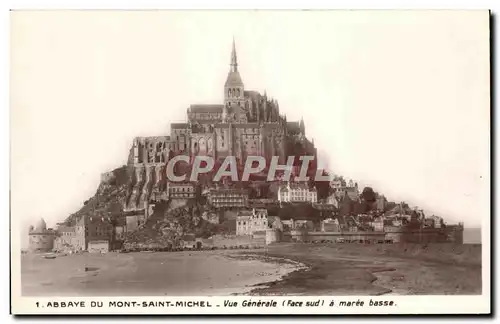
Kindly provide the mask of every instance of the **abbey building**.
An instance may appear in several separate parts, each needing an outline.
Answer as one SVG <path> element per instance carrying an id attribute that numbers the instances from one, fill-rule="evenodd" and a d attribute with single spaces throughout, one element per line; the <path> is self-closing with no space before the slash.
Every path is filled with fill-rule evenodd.
<path id="1" fill-rule="evenodd" d="M 207 104 L 191 105 L 187 110 L 187 122 L 171 124 L 170 135 L 151 137 L 139 137 L 134 139 L 132 151 L 129 162 L 135 166 L 136 190 L 143 186 L 146 196 L 150 195 L 151 191 L 162 191 L 166 184 L 165 169 L 166 164 L 173 156 L 181 154 L 192 157 L 197 155 L 210 156 L 217 160 L 221 160 L 229 156 L 235 156 L 237 161 L 245 161 L 247 156 L 261 156 L 269 160 L 274 156 L 279 156 L 279 164 L 286 164 L 288 156 L 312 155 L 316 157 L 316 150 L 313 142 L 307 139 L 305 135 L 305 126 L 303 121 L 288 121 L 285 115 L 280 114 L 280 108 L 277 101 L 268 97 L 266 93 L 262 94 L 245 88 L 243 81 L 238 69 L 238 62 L 235 44 L 233 39 L 229 70 L 225 84 L 221 87 L 224 92 L 224 102 L 219 104 Z"/>

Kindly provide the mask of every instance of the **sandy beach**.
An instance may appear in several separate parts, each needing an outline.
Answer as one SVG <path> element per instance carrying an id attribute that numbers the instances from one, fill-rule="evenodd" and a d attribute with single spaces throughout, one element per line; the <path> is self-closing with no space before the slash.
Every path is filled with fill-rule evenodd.
<path id="1" fill-rule="evenodd" d="M 61 256 L 54 259 L 46 259 L 39 255 L 22 255 L 22 292 L 24 296 L 155 296 L 163 295 L 190 296 L 210 296 L 238 294 L 248 292 L 256 285 L 263 282 L 275 281 L 299 267 L 294 263 L 263 262 L 259 258 L 243 259 L 230 257 L 237 251 L 186 251 L 182 252 L 127 253 L 88 254 Z"/>

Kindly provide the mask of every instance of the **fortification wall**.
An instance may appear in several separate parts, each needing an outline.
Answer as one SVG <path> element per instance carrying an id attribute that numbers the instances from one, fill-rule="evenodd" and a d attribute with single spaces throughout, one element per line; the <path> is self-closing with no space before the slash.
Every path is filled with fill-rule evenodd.
<path id="1" fill-rule="evenodd" d="M 342 238 L 348 241 L 384 241 L 386 238 L 386 232 L 311 232 L 295 230 L 294 231 L 283 233 L 282 238 L 282 242 L 289 242 L 293 241 L 300 242 L 313 242 L 328 241 L 335 242 L 337 239 Z"/>
<path id="2" fill-rule="evenodd" d="M 304 242 L 327 241 L 336 241 L 339 237 L 347 241 L 371 241 L 376 242 L 389 240 L 395 243 L 419 243 L 423 244 L 434 243 L 448 243 L 463 244 L 463 231 L 459 228 L 446 228 L 444 229 L 438 229 L 412 230 L 404 230 L 381 232 L 366 232 L 362 231 L 354 232 L 310 232 L 299 229 L 284 233 L 281 237 L 281 242 Z"/>
<path id="3" fill-rule="evenodd" d="M 216 235 L 212 237 L 212 245 L 219 248 L 225 247 L 244 246 L 253 247 L 258 246 L 260 247 L 265 245 L 265 237 L 255 238 L 251 236 L 247 236 L 225 235 L 227 236 L 220 235 Z"/>

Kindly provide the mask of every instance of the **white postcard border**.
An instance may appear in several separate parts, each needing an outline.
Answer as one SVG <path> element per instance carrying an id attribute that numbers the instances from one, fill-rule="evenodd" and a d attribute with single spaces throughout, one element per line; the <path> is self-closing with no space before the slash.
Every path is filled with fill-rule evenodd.
<path id="1" fill-rule="evenodd" d="M 10 260 L 12 313 L 17 315 L 26 314 L 154 314 L 174 315 L 179 314 L 280 314 L 381 314 L 485 314 L 491 312 L 491 299 L 490 272 L 491 266 L 490 233 L 491 215 L 483 216 L 482 235 L 482 295 L 472 296 L 374 296 L 306 296 L 296 297 L 292 296 L 280 297 L 251 297 L 247 296 L 225 297 L 85 297 L 26 297 L 21 295 L 20 274 L 20 261 L 21 253 L 16 247 L 20 246 L 20 223 L 11 217 L 16 214 L 12 204 L 10 213 L 11 221 L 11 256 Z M 104 307 L 94 308 L 90 307 L 63 308 L 37 307 L 36 302 L 45 305 L 49 302 L 59 302 L 82 301 L 89 305 L 92 301 L 99 301 L 105 303 L 112 301 L 181 301 L 208 301 L 214 305 L 223 305 L 224 300 L 239 301 L 240 304 L 243 300 L 276 300 L 278 304 L 284 300 L 309 301 L 320 300 L 351 301 L 358 299 L 362 300 L 366 303 L 371 299 L 386 301 L 394 301 L 397 306 L 367 307 L 347 307 L 343 308 L 324 306 L 316 308 L 298 307 L 278 307 L 274 308 L 262 307 L 220 307 L 174 308 L 152 307 L 144 308 L 140 307 L 134 308 L 125 307 L 121 308 Z"/>

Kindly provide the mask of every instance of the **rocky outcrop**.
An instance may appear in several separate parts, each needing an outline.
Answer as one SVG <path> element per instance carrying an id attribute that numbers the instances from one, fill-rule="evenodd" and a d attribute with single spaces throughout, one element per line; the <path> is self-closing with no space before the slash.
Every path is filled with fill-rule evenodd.
<path id="1" fill-rule="evenodd" d="M 153 185 L 154 167 L 150 166 L 146 166 L 145 169 L 145 175 L 146 177 L 145 182 L 142 188 L 142 193 L 139 200 L 138 205 L 138 206 L 142 207 L 146 205 L 145 204 L 149 199 L 152 189 Z"/>
<path id="2" fill-rule="evenodd" d="M 145 204 L 149 201 L 151 193 L 157 185 L 161 185 L 161 178 L 158 182 L 155 172 L 157 168 L 149 168 L 149 176 L 144 167 L 124 166 L 109 172 L 104 176 L 94 196 L 85 201 L 83 206 L 76 212 L 68 217 L 64 222 L 69 226 L 74 226 L 80 217 L 102 217 L 117 216 L 120 221 L 125 222 L 124 213 L 131 207 L 138 209 L 142 203 L 150 207 L 149 218 L 136 230 L 126 235 L 125 243 L 128 247 L 149 244 L 166 247 L 174 245 L 185 235 L 190 234 L 200 238 L 210 237 L 219 230 L 219 226 L 211 223 L 212 219 L 203 219 L 202 215 L 213 212 L 191 200 L 181 200 L 177 199 L 172 201 L 161 200 L 152 205 Z"/>
<path id="3" fill-rule="evenodd" d="M 154 168 L 154 185 L 152 191 L 153 192 L 158 193 L 162 192 L 166 189 L 165 174 L 165 166 L 163 165 L 156 165 Z"/>
<path id="4" fill-rule="evenodd" d="M 127 235 L 124 246 L 127 249 L 152 247 L 165 248 L 178 246 L 185 235 L 192 235 L 198 238 L 207 238 L 218 232 L 218 226 L 203 219 L 202 215 L 205 211 L 203 207 L 191 201 L 186 201 L 185 205 L 179 205 L 177 201 L 156 203 L 153 213 L 142 227 Z"/>
<path id="5" fill-rule="evenodd" d="M 131 191 L 126 202 L 126 209 L 129 210 L 138 209 L 138 201 L 140 196 L 141 190 L 144 184 L 144 177 L 145 169 L 143 166 L 131 167 L 134 168 L 134 178 L 130 180 L 131 187 Z"/>
<path id="6" fill-rule="evenodd" d="M 94 196 L 85 201 L 83 206 L 76 212 L 70 215 L 64 222 L 66 225 L 71 226 L 75 225 L 77 219 L 84 217 L 119 215 L 123 210 L 123 206 L 127 198 L 128 186 L 131 180 L 130 171 L 127 166 L 123 166 L 105 174 L 107 175 L 102 178 L 100 184 Z"/>

